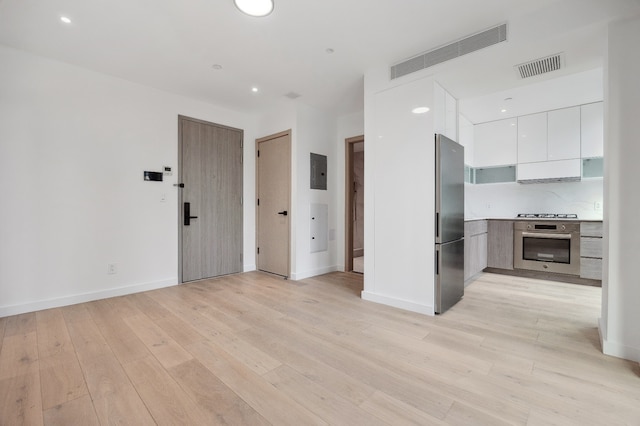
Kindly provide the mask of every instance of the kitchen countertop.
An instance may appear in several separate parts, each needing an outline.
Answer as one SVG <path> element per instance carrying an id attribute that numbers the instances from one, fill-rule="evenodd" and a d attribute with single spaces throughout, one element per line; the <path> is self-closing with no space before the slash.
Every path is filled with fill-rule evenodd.
<path id="1" fill-rule="evenodd" d="M 465 218 L 465 222 L 468 222 L 484 220 L 490 220 L 513 221 L 534 221 L 538 222 L 542 221 L 557 222 L 566 222 L 570 221 L 575 222 L 601 222 L 604 220 L 600 219 L 562 218 L 503 218 L 487 217 L 485 218 Z"/>

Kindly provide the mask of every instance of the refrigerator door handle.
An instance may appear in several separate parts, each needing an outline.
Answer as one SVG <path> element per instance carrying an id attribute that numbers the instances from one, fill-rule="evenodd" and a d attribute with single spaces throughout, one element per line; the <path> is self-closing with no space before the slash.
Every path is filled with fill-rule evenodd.
<path id="1" fill-rule="evenodd" d="M 440 218 L 440 213 L 438 212 L 436 212 L 435 219 L 435 232 L 436 238 L 439 238 Z"/>
<path id="2" fill-rule="evenodd" d="M 435 254 L 435 275 L 439 275 L 439 251 L 440 250 L 436 249 Z"/>

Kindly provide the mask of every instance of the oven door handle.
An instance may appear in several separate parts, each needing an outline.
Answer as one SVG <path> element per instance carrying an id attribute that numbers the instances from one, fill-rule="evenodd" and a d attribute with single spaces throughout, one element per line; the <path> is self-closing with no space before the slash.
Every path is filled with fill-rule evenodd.
<path id="1" fill-rule="evenodd" d="M 522 236 L 525 237 L 543 238 L 554 239 L 571 239 L 572 235 L 570 234 L 560 234 L 548 233 L 528 232 L 522 232 Z"/>

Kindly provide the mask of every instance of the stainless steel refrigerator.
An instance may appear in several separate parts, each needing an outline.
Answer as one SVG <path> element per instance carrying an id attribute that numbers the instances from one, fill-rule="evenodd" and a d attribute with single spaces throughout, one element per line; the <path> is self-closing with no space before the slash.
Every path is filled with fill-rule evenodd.
<path id="1" fill-rule="evenodd" d="M 436 266 L 435 283 L 435 312 L 441 314 L 457 303 L 463 297 L 464 291 L 464 147 L 442 135 L 438 134 L 435 137 L 436 163 L 436 173 L 435 180 L 436 184 L 435 239 Z"/>

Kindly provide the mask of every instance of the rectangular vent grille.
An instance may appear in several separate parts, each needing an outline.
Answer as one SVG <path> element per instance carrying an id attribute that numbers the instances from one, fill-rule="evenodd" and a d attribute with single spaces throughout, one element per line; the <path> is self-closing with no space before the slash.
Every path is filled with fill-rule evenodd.
<path id="1" fill-rule="evenodd" d="M 467 37 L 460 40 L 432 50 L 392 66 L 390 70 L 391 79 L 395 79 L 406 75 L 444 62 L 490 46 L 507 40 L 507 24 L 505 23 L 487 30 Z"/>
<path id="2" fill-rule="evenodd" d="M 562 54 L 557 54 L 538 59 L 521 64 L 515 66 L 519 76 L 522 79 L 546 73 L 560 69 L 562 64 Z"/>

